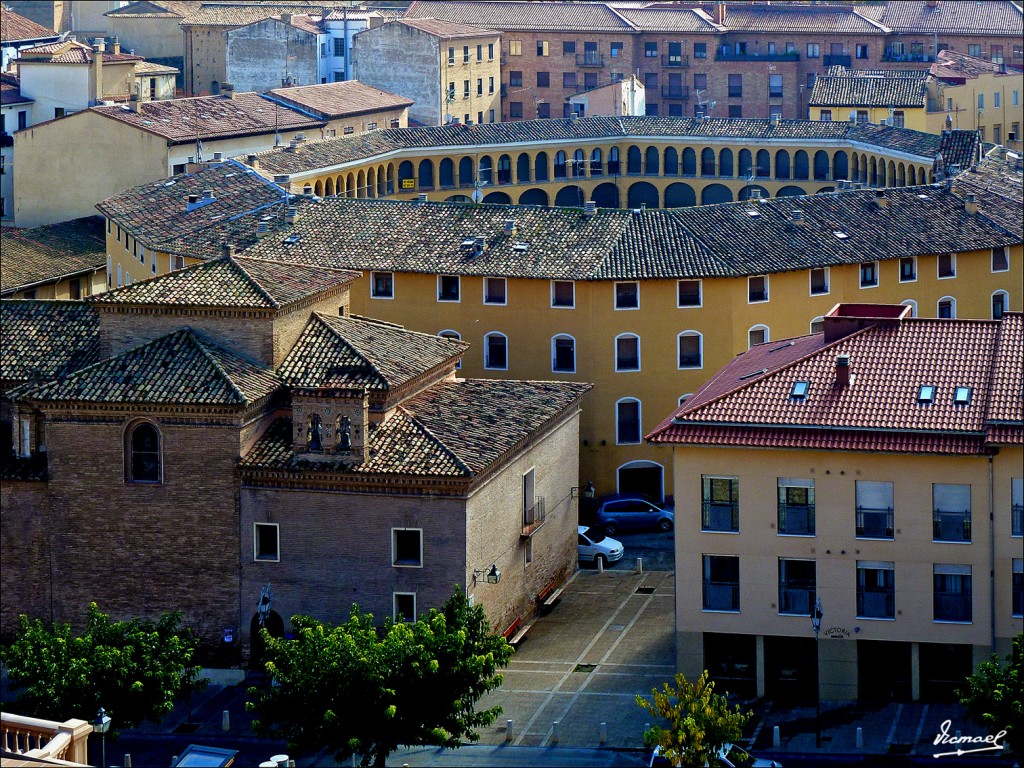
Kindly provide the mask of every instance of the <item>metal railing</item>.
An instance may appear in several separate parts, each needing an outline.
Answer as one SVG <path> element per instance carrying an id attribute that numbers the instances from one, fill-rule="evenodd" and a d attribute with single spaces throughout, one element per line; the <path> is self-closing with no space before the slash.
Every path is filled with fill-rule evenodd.
<path id="1" fill-rule="evenodd" d="M 715 502 L 705 499 L 702 503 L 702 531 L 738 532 L 739 524 L 739 507 L 738 502 Z"/>
<path id="2" fill-rule="evenodd" d="M 884 591 L 858 591 L 857 598 L 857 616 L 865 618 L 895 618 L 895 606 L 894 589 Z"/>
<path id="3" fill-rule="evenodd" d="M 605 58 L 604 54 L 596 51 L 587 51 L 585 52 L 576 54 L 576 64 L 580 67 L 605 67 Z"/>
<path id="4" fill-rule="evenodd" d="M 521 536 L 524 538 L 530 538 L 546 521 L 546 506 L 544 497 L 536 497 L 534 505 L 524 510 Z"/>
<path id="5" fill-rule="evenodd" d="M 894 539 L 894 513 L 893 508 L 876 509 L 872 508 L 856 507 L 856 536 L 863 538 Z"/>
<path id="6" fill-rule="evenodd" d="M 933 515 L 933 541 L 966 542 L 971 542 L 971 516 L 969 510 L 959 511 L 950 511 L 934 510 Z"/>
<path id="7" fill-rule="evenodd" d="M 690 66 L 689 55 L 681 55 L 662 54 L 662 67 L 679 68 L 687 68 Z"/>
<path id="8" fill-rule="evenodd" d="M 778 530 L 779 534 L 800 535 L 815 535 L 815 508 L 813 504 L 803 505 L 791 505 L 780 503 L 778 507 Z"/>
<path id="9" fill-rule="evenodd" d="M 823 56 L 823 66 L 828 67 L 835 65 L 840 65 L 849 68 L 852 60 L 850 55 L 846 54 L 827 54 Z"/>
<path id="10" fill-rule="evenodd" d="M 814 605 L 816 591 L 814 586 L 788 586 L 780 583 L 779 594 L 779 613 L 810 616 Z"/>
<path id="11" fill-rule="evenodd" d="M 713 582 L 706 580 L 703 583 L 703 609 L 718 611 L 739 611 L 739 584 L 727 582 Z"/>
<path id="12" fill-rule="evenodd" d="M 668 98 L 685 100 L 689 100 L 690 96 L 690 90 L 689 86 L 661 85 L 661 94 L 664 98 Z"/>
<path id="13" fill-rule="evenodd" d="M 1016 504 L 1011 506 L 1011 532 L 1013 536 L 1020 536 L 1024 535 L 1024 505 Z"/>
<path id="14" fill-rule="evenodd" d="M 940 592 L 936 591 L 934 595 L 934 620 L 941 621 L 970 622 L 972 618 L 971 595 L 962 593 Z"/>
<path id="15" fill-rule="evenodd" d="M 895 52 L 892 48 L 887 48 L 881 58 L 882 62 L 933 62 L 937 59 L 934 55 L 922 52 L 913 51 L 909 53 L 903 52 Z"/>
<path id="16" fill-rule="evenodd" d="M 717 48 L 715 56 L 716 61 L 756 62 L 759 61 L 778 62 L 795 61 L 800 61 L 800 53 L 796 51 L 777 53 L 762 53 L 758 52 L 746 53 L 737 53 L 733 50 L 725 48 Z"/>

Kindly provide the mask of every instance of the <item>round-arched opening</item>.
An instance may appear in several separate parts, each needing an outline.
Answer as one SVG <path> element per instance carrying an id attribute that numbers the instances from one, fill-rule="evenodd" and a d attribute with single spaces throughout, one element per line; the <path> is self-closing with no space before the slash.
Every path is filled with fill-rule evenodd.
<path id="1" fill-rule="evenodd" d="M 549 206 L 549 198 L 548 193 L 544 190 L 536 188 L 526 190 L 522 193 L 519 199 L 519 204 L 523 205 Z"/>
<path id="2" fill-rule="evenodd" d="M 618 188 L 615 184 L 607 182 L 596 186 L 592 193 L 591 198 L 600 208 L 620 208 L 620 196 Z"/>
<path id="3" fill-rule="evenodd" d="M 693 206 L 697 204 L 696 195 L 695 191 L 688 183 L 678 182 L 668 185 L 665 191 L 665 208 L 676 208 Z"/>
<path id="4" fill-rule="evenodd" d="M 715 183 L 705 186 L 701 191 L 701 204 L 704 205 L 722 203 L 733 202 L 733 196 L 731 190 L 724 185 Z"/>
<path id="5" fill-rule="evenodd" d="M 627 197 L 627 204 L 629 208 L 639 208 L 645 205 L 647 208 L 659 208 L 659 194 L 657 189 L 654 185 L 647 182 L 637 182 L 630 186 Z"/>

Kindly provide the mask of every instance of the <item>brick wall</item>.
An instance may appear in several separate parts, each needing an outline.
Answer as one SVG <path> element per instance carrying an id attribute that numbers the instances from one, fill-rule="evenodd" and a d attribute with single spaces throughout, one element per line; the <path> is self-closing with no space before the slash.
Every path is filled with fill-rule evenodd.
<path id="1" fill-rule="evenodd" d="M 33 618 L 49 619 L 49 568 L 47 538 L 48 530 L 47 487 L 44 482 L 17 482 L 5 481 L 0 488 L 0 550 L 3 554 L 3 566 L 0 570 L 0 637 L 7 641 L 17 626 L 18 616 L 23 613 Z"/>

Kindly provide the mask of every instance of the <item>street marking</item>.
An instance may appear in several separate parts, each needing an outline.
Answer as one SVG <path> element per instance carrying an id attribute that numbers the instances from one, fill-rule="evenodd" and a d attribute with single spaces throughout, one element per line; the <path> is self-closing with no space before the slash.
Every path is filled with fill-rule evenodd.
<path id="1" fill-rule="evenodd" d="M 885 743 L 885 752 L 888 753 L 891 744 L 894 738 L 903 708 L 903 704 L 899 703 L 897 706 L 894 718 Z"/>
<path id="2" fill-rule="evenodd" d="M 915 754 L 924 726 L 929 707 L 929 705 L 925 703 L 915 735 L 913 745 L 910 754 Z"/>

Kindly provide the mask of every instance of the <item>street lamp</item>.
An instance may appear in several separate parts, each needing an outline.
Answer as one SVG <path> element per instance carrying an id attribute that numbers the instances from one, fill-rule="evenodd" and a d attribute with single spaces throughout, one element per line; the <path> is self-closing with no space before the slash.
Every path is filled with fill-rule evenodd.
<path id="1" fill-rule="evenodd" d="M 492 566 L 485 570 L 474 570 L 474 582 L 482 580 L 489 584 L 498 584 L 501 577 L 501 573 L 496 564 L 492 564 Z"/>
<path id="2" fill-rule="evenodd" d="M 101 767 L 106 765 L 105 756 L 105 736 L 110 727 L 111 719 L 105 712 L 104 708 L 100 707 L 97 715 L 93 722 L 94 733 L 95 732 L 101 735 Z"/>
<path id="3" fill-rule="evenodd" d="M 585 486 L 577 487 L 572 487 L 570 497 L 573 498 L 577 498 L 594 499 L 596 492 L 596 488 L 592 482 L 589 481 Z"/>
<path id="4" fill-rule="evenodd" d="M 816 599 L 812 616 L 812 626 L 815 638 L 816 680 L 816 747 L 821 748 L 821 732 L 820 665 L 819 636 L 823 615 L 822 602 L 820 597 Z"/>

